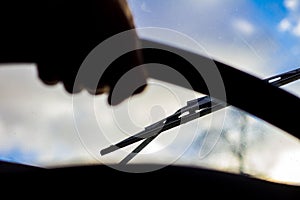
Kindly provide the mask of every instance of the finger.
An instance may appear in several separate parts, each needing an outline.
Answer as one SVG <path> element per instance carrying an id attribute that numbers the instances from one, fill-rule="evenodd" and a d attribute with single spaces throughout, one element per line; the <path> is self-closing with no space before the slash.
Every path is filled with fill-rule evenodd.
<path id="1" fill-rule="evenodd" d="M 66 91 L 71 94 L 75 94 L 81 92 L 83 88 L 80 84 L 75 84 L 74 81 L 70 81 L 68 78 L 67 80 L 63 80 L 63 84 Z"/>
<path id="2" fill-rule="evenodd" d="M 60 78 L 59 74 L 54 71 L 50 66 L 45 65 L 42 63 L 38 63 L 37 68 L 39 80 L 40 78 L 45 84 L 49 85 L 53 85 L 58 83 L 60 79 Z"/>
<path id="3" fill-rule="evenodd" d="M 119 104 L 126 99 L 132 96 L 140 93 L 145 90 L 145 89 L 147 85 L 146 78 L 141 68 L 134 68 L 122 76 L 116 83 L 111 85 L 109 92 L 108 100 L 108 104 L 113 105 L 117 105 Z"/>

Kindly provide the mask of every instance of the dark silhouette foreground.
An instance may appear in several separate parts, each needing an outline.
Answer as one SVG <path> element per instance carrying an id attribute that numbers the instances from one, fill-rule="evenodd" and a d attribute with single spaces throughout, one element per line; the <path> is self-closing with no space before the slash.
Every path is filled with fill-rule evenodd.
<path id="1" fill-rule="evenodd" d="M 150 198 L 163 195 L 167 195 L 171 197 L 183 194 L 185 198 L 205 198 L 231 198 L 238 199 L 243 198 L 294 199 L 299 198 L 300 192 L 300 187 L 270 182 L 250 177 L 223 172 L 205 169 L 179 166 L 168 166 L 156 171 L 145 173 L 127 173 L 118 171 L 107 166 L 102 165 L 80 166 L 64 167 L 49 169 L 43 169 L 34 167 L 5 163 L 0 163 L 1 168 L 0 173 L 2 185 L 6 188 L 12 187 L 16 189 L 18 188 L 29 189 L 32 191 L 51 192 L 62 195 L 76 196 L 80 194 L 90 195 L 95 194 L 121 198 L 130 197 L 136 198 L 145 195 Z M 1 173 L 3 167 L 7 169 L 5 173 Z M 146 167 L 141 165 L 136 165 L 136 167 Z"/>
<path id="2" fill-rule="evenodd" d="M 103 40 L 117 33 L 134 27 L 133 20 L 125 1 L 119 0 L 98 0 L 75 1 L 68 0 L 52 1 L 32 0 L 26 1 L 12 0 L 1 2 L 0 23 L 1 31 L 0 44 L 0 63 L 36 63 L 41 80 L 48 84 L 63 83 L 67 91 L 75 93 L 85 88 L 93 94 L 111 93 L 112 89 L 123 73 L 139 64 L 152 62 L 165 64 L 177 70 L 189 80 L 194 90 L 209 95 L 205 83 L 190 63 L 186 62 L 185 56 L 181 57 L 166 51 L 149 49 L 142 52 L 135 51 L 111 64 L 114 68 L 100 81 L 97 89 L 91 88 L 84 82 L 79 85 L 73 85 L 79 67 L 82 61 L 91 50 Z M 103 165 L 77 166 L 49 169 L 44 169 L 10 163 L 0 162 L 0 178 L 4 195 L 6 188 L 14 189 L 14 193 L 25 194 L 20 192 L 20 187 L 30 193 L 41 192 L 45 196 L 55 193 L 59 196 L 63 194 L 75 195 L 79 193 L 85 195 L 92 193 L 100 196 L 105 193 L 113 197 L 118 194 L 125 198 L 129 198 L 139 195 L 134 192 L 142 192 L 143 197 L 158 198 L 160 190 L 171 195 L 183 194 L 195 198 L 209 198 L 219 196 L 228 198 L 278 198 L 285 199 L 293 197 L 299 199 L 300 192 L 299 187 L 273 183 L 239 175 L 197 168 L 178 166 L 169 166 L 154 172 L 138 174 L 120 172 Z M 248 112 L 286 131 L 295 137 L 300 138 L 300 130 L 297 117 L 300 112 L 300 99 L 278 88 L 272 86 L 254 77 L 219 62 L 215 61 L 224 81 L 227 99 L 223 99 L 219 95 L 214 96 Z M 180 85 L 171 77 L 161 76 L 150 66 L 147 70 L 150 77 Z M 197 57 L 199 61 L 199 67 L 208 67 L 202 63 L 204 57 Z M 142 71 L 135 77 L 146 81 Z M 187 52 L 180 52 L 187 56 L 200 56 Z M 118 103 L 129 96 L 124 96 L 114 103 Z M 122 65 L 121 69 L 116 67 Z M 108 192 L 110 188 L 113 192 Z M 136 35 L 132 36 L 137 39 Z"/>

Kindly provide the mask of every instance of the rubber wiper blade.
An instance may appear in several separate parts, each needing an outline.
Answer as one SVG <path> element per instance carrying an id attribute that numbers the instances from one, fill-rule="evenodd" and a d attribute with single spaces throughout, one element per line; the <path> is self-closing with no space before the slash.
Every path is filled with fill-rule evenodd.
<path id="1" fill-rule="evenodd" d="M 142 131 L 114 145 L 112 145 L 100 151 L 100 155 L 104 155 L 137 142 L 151 137 L 159 135 L 160 133 L 188 122 L 205 115 L 223 108 L 227 106 L 224 102 L 214 99 L 213 99 L 208 96 L 205 96 L 194 100 L 188 101 L 186 106 L 178 110 L 173 114 L 147 127 Z"/>

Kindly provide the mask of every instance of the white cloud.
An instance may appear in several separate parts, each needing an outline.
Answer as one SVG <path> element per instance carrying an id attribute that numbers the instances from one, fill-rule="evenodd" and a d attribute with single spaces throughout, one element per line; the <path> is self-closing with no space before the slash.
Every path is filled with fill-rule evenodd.
<path id="1" fill-rule="evenodd" d="M 293 35 L 293 36 L 300 37 L 300 1 L 298 0 L 285 0 L 284 3 L 284 5 L 287 10 L 287 15 L 279 22 L 278 26 L 278 30 L 282 32 L 287 32 Z"/>
<path id="2" fill-rule="evenodd" d="M 248 21 L 244 19 L 236 19 L 233 21 L 233 25 L 236 30 L 245 35 L 251 35 L 255 32 L 255 28 L 254 28 L 253 24 Z"/>
<path id="3" fill-rule="evenodd" d="M 292 33 L 296 36 L 300 37 L 300 20 L 299 20 L 292 30 Z"/>
<path id="4" fill-rule="evenodd" d="M 37 78 L 37 74 L 34 66 L 1 66 L 0 73 L 0 88 L 1 92 L 0 105 L 0 139 L 0 154 L 4 160 L 6 155 L 14 156 L 12 159 L 28 164 L 40 166 L 59 165 L 73 162 L 84 163 L 92 160 L 83 147 L 75 131 L 73 122 L 72 101 L 71 96 L 66 93 L 62 85 L 58 85 L 49 87 L 44 84 Z M 19 158 L 18 155 L 11 155 L 15 149 L 21 150 L 20 154 L 25 158 Z M 27 155 L 34 155 L 34 157 Z"/>
<path id="5" fill-rule="evenodd" d="M 292 26 L 290 21 L 286 18 L 284 18 L 284 19 L 280 21 L 278 28 L 280 31 L 284 32 L 285 31 L 289 31 L 291 29 L 291 25 Z"/>
<path id="6" fill-rule="evenodd" d="M 284 2 L 284 6 L 288 9 L 293 11 L 297 9 L 299 6 L 299 1 L 297 0 L 285 0 Z"/>

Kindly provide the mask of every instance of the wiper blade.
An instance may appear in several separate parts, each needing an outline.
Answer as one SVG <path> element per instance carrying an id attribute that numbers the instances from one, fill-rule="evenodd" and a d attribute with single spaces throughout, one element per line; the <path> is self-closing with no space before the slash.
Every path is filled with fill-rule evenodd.
<path id="1" fill-rule="evenodd" d="M 293 70 L 277 75 L 273 76 L 269 78 L 265 79 L 265 81 L 277 87 L 279 87 L 287 84 L 297 80 L 300 79 L 300 68 Z"/>
<path id="2" fill-rule="evenodd" d="M 104 155 L 114 151 L 142 140 L 148 138 L 155 136 L 163 132 L 180 125 L 193 120 L 200 117 L 208 114 L 212 112 L 212 111 L 216 111 L 222 108 L 226 107 L 226 103 L 212 98 L 208 96 L 206 96 L 194 100 L 188 101 L 186 106 L 178 110 L 172 115 L 149 126 L 145 127 L 144 131 L 138 133 L 116 144 L 102 150 L 100 151 L 101 155 Z"/>
<path id="3" fill-rule="evenodd" d="M 188 101 L 186 106 L 178 110 L 173 114 L 147 127 L 142 131 L 118 143 L 101 150 L 100 153 L 101 155 L 105 155 L 132 144 L 140 141 L 145 140 L 136 148 L 124 159 L 121 162 L 121 164 L 125 164 L 144 148 L 161 133 L 168 130 L 198 118 L 219 110 L 228 106 L 229 104 L 209 96 L 205 96 L 200 98 Z M 277 87 L 279 87 L 300 79 L 300 68 L 292 70 L 263 80 L 268 83 Z"/>

